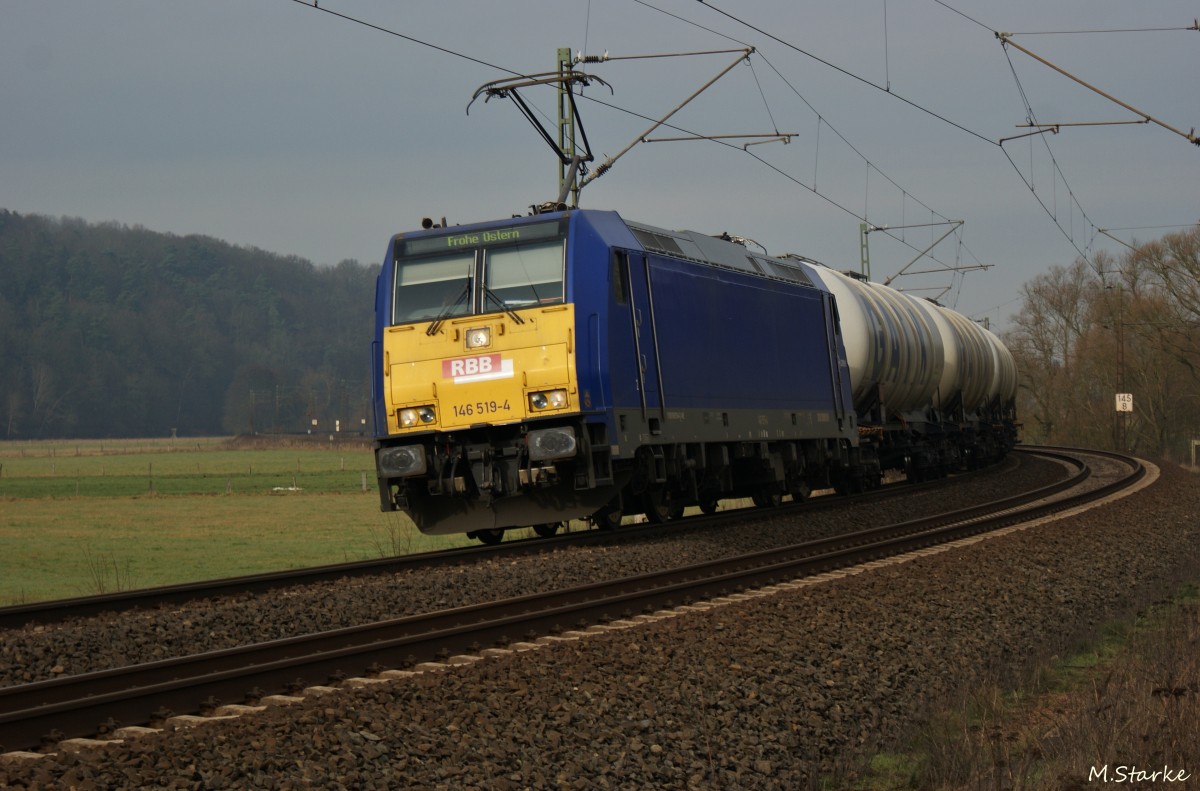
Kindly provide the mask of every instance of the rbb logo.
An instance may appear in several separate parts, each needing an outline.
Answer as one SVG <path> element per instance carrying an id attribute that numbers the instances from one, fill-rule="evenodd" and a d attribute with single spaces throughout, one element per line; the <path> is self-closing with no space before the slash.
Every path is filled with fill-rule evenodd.
<path id="1" fill-rule="evenodd" d="M 469 376 L 485 375 L 500 371 L 501 367 L 501 356 L 496 354 L 482 356 L 442 360 L 443 378 L 454 378 Z"/>

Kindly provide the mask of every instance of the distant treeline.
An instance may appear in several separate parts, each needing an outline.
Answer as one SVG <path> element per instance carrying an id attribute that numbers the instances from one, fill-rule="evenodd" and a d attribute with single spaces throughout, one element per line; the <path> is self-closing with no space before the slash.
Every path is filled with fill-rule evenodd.
<path id="1" fill-rule="evenodd" d="M 205 236 L 176 236 L 113 223 L 90 224 L 81 220 L 17 214 L 0 208 L 0 439 L 180 436 L 199 436 L 255 431 L 322 432 L 369 430 L 369 387 L 375 268 L 348 259 L 332 267 L 318 267 L 303 259 L 233 245 Z"/>
<path id="2" fill-rule="evenodd" d="M 1023 304 L 1005 340 L 1015 357 L 1022 378 L 1017 411 L 1024 424 L 1026 442 L 1131 450 L 1157 459 L 1190 460 L 1193 442 L 1200 441 L 1200 230 L 1198 226 L 1131 247 L 1116 256 L 1101 250 L 1068 266 L 1055 265 L 1022 286 Z"/>

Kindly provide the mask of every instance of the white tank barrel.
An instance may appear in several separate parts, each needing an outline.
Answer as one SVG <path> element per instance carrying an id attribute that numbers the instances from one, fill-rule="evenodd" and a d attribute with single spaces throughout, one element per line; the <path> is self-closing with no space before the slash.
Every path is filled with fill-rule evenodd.
<path id="1" fill-rule="evenodd" d="M 989 399 L 995 373 L 996 361 L 992 345 L 988 340 L 982 327 L 956 312 L 939 306 L 930 306 L 945 316 L 959 350 L 959 375 L 957 381 L 948 383 L 943 397 L 949 402 L 956 394 L 961 393 L 962 406 L 967 413 L 975 411 Z"/>
<path id="2" fill-rule="evenodd" d="M 1012 354 L 998 337 L 989 330 L 983 329 L 996 359 L 995 375 L 991 392 L 992 397 L 998 396 L 1003 403 L 1015 398 L 1018 386 L 1018 380 L 1015 361 Z"/>
<path id="3" fill-rule="evenodd" d="M 812 266 L 808 270 L 828 288 L 837 301 L 855 405 L 860 410 L 871 402 L 878 386 L 889 413 L 905 412 L 926 407 L 948 408 L 959 399 L 966 413 L 972 413 L 999 395 L 1004 402 L 1015 396 L 1017 385 L 1016 367 L 1012 355 L 994 334 L 955 311 L 878 284 L 861 281 L 824 267 Z"/>
<path id="4" fill-rule="evenodd" d="M 923 407 L 932 402 L 940 384 L 945 364 L 942 336 L 932 318 L 909 297 L 885 286 L 856 280 L 826 268 L 812 267 L 810 271 L 825 284 L 837 300 L 855 404 L 860 409 L 874 399 L 876 386 L 880 388 L 884 405 L 891 412 L 903 412 Z"/>

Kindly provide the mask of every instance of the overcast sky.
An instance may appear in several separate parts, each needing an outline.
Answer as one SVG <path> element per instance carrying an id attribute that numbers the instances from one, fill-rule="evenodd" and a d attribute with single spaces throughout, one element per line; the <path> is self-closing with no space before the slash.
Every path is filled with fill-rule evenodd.
<path id="1" fill-rule="evenodd" d="M 795 133 L 789 145 L 664 141 L 636 146 L 583 192 L 581 203 L 655 225 L 746 236 L 775 254 L 798 252 L 844 270 L 859 268 L 861 221 L 897 229 L 869 235 L 873 280 L 894 275 L 951 226 L 895 228 L 961 218 L 966 223 L 911 270 L 986 264 L 992 268 L 958 276 L 899 277 L 892 285 L 914 289 L 954 285 L 942 301 L 1003 328 L 1017 309 L 1020 285 L 1057 264 L 1121 246 L 1096 230 L 1143 242 L 1200 220 L 1200 147 L 1154 124 L 1077 127 L 997 145 L 998 139 L 1029 133 L 1027 99 L 1039 123 L 1127 121 L 1138 117 L 997 41 L 993 31 L 1013 32 L 1013 41 L 1185 134 L 1200 123 L 1200 31 L 1188 31 L 1200 9 L 1195 2 L 1106 0 L 886 0 L 795 3 L 782 0 L 579 0 L 437 1 L 319 0 L 320 9 L 286 0 L 7 0 L 0 35 L 0 209 L 207 235 L 325 264 L 380 261 L 392 233 L 416 228 L 424 215 L 461 223 L 518 215 L 557 193 L 557 160 L 509 100 L 467 103 L 479 85 L 508 75 L 553 70 L 557 47 L 615 57 L 755 47 L 758 51 L 674 117 L 676 126 L 703 135 Z M 612 85 L 587 87 L 579 108 L 597 161 L 617 153 L 663 115 L 739 57 L 726 53 L 674 59 L 623 60 L 579 67 Z M 549 119 L 556 113 L 554 92 L 533 88 L 523 94 Z M 1168 31 L 1031 35 L 1041 31 L 1174 28 Z M 326 13 L 346 14 L 391 34 Z"/>

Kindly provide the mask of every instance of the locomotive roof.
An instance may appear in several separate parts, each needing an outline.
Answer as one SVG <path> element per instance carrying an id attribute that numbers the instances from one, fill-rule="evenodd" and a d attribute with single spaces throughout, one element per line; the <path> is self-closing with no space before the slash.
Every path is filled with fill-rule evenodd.
<path id="1" fill-rule="evenodd" d="M 645 249 L 718 267 L 736 270 L 810 286 L 816 285 L 803 265 L 823 266 L 817 262 L 797 256 L 782 258 L 751 252 L 745 245 L 730 238 L 723 238 L 688 230 L 672 231 L 641 223 L 626 220 L 625 224 Z"/>

